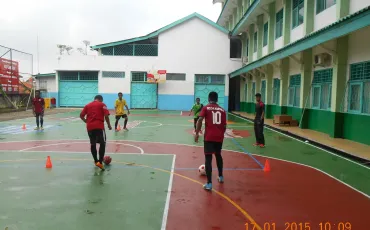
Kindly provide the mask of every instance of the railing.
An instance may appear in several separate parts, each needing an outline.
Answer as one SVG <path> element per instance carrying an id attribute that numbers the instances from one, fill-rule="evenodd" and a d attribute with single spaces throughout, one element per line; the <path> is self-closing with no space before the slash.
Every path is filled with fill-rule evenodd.
<path id="1" fill-rule="evenodd" d="M 158 56 L 158 44 L 123 44 L 125 45 L 120 45 L 109 47 L 102 48 L 101 51 L 102 55 L 109 56 Z"/>

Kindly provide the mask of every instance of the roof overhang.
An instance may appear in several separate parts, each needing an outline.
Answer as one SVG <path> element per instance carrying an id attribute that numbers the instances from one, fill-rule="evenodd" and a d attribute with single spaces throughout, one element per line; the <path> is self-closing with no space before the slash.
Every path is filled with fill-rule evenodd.
<path id="1" fill-rule="evenodd" d="M 233 10 L 236 6 L 237 8 L 237 0 L 226 0 L 226 1 L 222 10 L 217 21 L 217 25 L 218 24 L 222 26 L 225 26 L 226 22 L 229 20 L 229 16 L 233 13 Z"/>
<path id="2" fill-rule="evenodd" d="M 349 34 L 365 27 L 370 26 L 370 6 L 353 14 L 343 18 L 336 22 L 330 25 L 312 33 L 297 41 L 288 45 L 283 48 L 276 51 L 239 69 L 232 72 L 228 75 L 232 78 L 248 72 L 252 70 L 290 56 L 297 53 L 316 46 L 329 41 Z"/>

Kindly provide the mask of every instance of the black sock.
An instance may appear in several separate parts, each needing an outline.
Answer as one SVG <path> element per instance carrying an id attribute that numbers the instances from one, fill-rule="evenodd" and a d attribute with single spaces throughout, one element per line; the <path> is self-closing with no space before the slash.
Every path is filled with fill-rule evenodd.
<path id="1" fill-rule="evenodd" d="M 116 130 L 118 125 L 119 119 L 116 119 L 115 126 L 115 130 Z"/>
<path id="2" fill-rule="evenodd" d="M 102 163 L 104 158 L 105 152 L 106 143 L 100 143 L 99 152 L 99 162 Z"/>
<path id="3" fill-rule="evenodd" d="M 96 144 L 92 145 L 91 146 L 91 153 L 96 164 L 97 161 L 98 163 L 97 154 Z"/>
<path id="4" fill-rule="evenodd" d="M 38 128 L 39 126 L 39 116 L 36 116 L 36 124 Z"/>
<path id="5" fill-rule="evenodd" d="M 124 123 L 124 127 L 125 129 L 128 121 L 128 120 L 129 119 L 125 119 Z"/>
<path id="6" fill-rule="evenodd" d="M 207 179 L 207 183 L 212 183 L 212 154 L 206 154 L 205 157 L 205 168 Z"/>
<path id="7" fill-rule="evenodd" d="M 42 128 L 43 126 L 43 118 L 44 117 L 40 116 L 40 122 Z"/>
<path id="8" fill-rule="evenodd" d="M 221 155 L 222 154 L 215 154 L 217 166 L 218 167 L 219 177 L 222 176 L 223 176 L 223 159 Z"/>

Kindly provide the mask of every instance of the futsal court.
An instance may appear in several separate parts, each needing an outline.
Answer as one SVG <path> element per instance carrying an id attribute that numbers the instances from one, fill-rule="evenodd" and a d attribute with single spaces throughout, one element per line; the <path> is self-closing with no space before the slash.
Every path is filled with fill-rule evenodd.
<path id="1" fill-rule="evenodd" d="M 94 166 L 90 151 L 90 146 L 84 124 L 79 118 L 80 110 L 46 116 L 43 131 L 34 131 L 35 123 L 33 118 L 0 122 L 0 229 L 20 229 L 39 230 L 62 229 L 96 229 L 155 230 L 224 229 L 228 230 L 259 229 L 284 230 L 305 229 L 344 229 L 365 230 L 369 227 L 368 217 L 370 206 L 370 172 L 368 167 L 271 130 L 265 128 L 266 148 L 253 147 L 254 138 L 253 123 L 228 113 L 228 125 L 223 148 L 225 184 L 217 184 L 217 165 L 213 161 L 213 192 L 203 191 L 202 186 L 207 179 L 199 174 L 198 167 L 204 163 L 202 140 L 194 144 L 193 133 L 193 118 L 188 112 L 147 110 L 135 111 L 129 116 L 128 131 L 107 131 L 107 153 L 113 160 L 104 173 Z M 48 155 L 53 163 L 51 169 L 44 168 Z"/>

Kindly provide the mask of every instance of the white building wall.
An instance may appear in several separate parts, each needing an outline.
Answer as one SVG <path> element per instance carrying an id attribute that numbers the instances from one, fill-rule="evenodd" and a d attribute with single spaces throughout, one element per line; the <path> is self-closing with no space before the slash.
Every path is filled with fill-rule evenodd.
<path id="1" fill-rule="evenodd" d="M 365 28 L 357 31 L 349 35 L 348 59 L 348 65 L 355 63 L 367 61 L 370 61 L 370 45 L 368 41 L 370 37 L 370 26 Z M 349 78 L 349 74 L 350 68 L 348 68 L 347 79 Z"/>
<path id="2" fill-rule="evenodd" d="M 262 48 L 262 56 L 266 56 L 268 53 L 268 46 L 266 46 Z"/>
<path id="3" fill-rule="evenodd" d="M 289 66 L 289 76 L 299 74 L 301 74 L 301 65 L 294 61 L 295 60 L 290 59 Z M 301 58 L 301 54 L 297 54 L 295 55 L 294 56 L 299 60 Z"/>
<path id="4" fill-rule="evenodd" d="M 281 69 L 274 66 L 273 69 L 273 78 L 279 78 L 280 80 L 281 77 L 280 70 Z"/>
<path id="5" fill-rule="evenodd" d="M 219 30 L 198 18 L 194 18 L 160 34 L 158 40 L 158 57 L 112 56 L 63 56 L 58 62 L 56 69 L 58 71 L 79 71 L 94 70 L 99 71 L 99 93 L 103 94 L 109 94 L 112 98 L 117 92 L 127 93 L 130 98 L 131 78 L 131 71 L 165 70 L 169 73 L 182 73 L 186 74 L 186 81 L 168 81 L 158 85 L 158 109 L 171 109 L 162 107 L 166 104 L 164 101 L 181 101 L 177 104 L 189 104 L 182 107 L 189 107 L 194 101 L 194 82 L 195 74 L 220 74 L 225 76 L 225 96 L 228 96 L 228 88 L 229 80 L 227 74 L 242 67 L 241 59 L 233 60 L 229 59 L 230 53 L 230 42 L 227 34 Z M 125 79 L 106 78 L 102 78 L 102 71 L 125 71 Z M 224 102 L 227 106 L 228 101 L 227 97 Z M 185 109 L 176 106 L 174 109 Z"/>
<path id="6" fill-rule="evenodd" d="M 316 7 L 317 1 L 315 1 L 315 10 L 314 27 L 314 31 L 319 30 L 337 21 L 336 8 L 337 10 L 337 4 L 335 4 L 332 6 L 323 11 L 318 14 L 316 14 Z M 351 0 L 353 1 L 355 0 Z"/>
<path id="7" fill-rule="evenodd" d="M 274 49 L 275 51 L 281 49 L 283 46 L 283 36 L 275 40 L 274 41 Z"/>
<path id="8" fill-rule="evenodd" d="M 78 56 L 64 56 L 60 59 L 56 69 L 58 71 L 81 71 L 92 70 L 99 71 L 99 86 L 98 84 L 99 93 L 114 93 L 121 92 L 124 94 L 130 94 L 131 71 L 142 71 L 146 72 L 152 69 L 158 68 L 157 64 L 158 62 L 158 57 L 145 57 L 123 56 Z M 118 79 L 116 78 L 102 78 L 102 71 L 118 71 L 125 72 L 125 78 Z"/>
<path id="9" fill-rule="evenodd" d="M 36 88 L 39 89 L 40 89 L 40 81 L 45 81 L 47 82 L 46 85 L 47 92 L 54 92 L 58 91 L 56 89 L 56 81 L 55 77 L 39 77 L 36 81 Z"/>
<path id="10" fill-rule="evenodd" d="M 349 14 L 352 14 L 368 6 L 370 6 L 370 1 L 366 0 L 350 0 L 350 5 Z"/>
<path id="11" fill-rule="evenodd" d="M 290 43 L 292 43 L 304 37 L 304 25 L 302 24 L 292 30 L 291 31 Z"/>
<path id="12" fill-rule="evenodd" d="M 225 83 L 228 83 L 227 74 L 243 66 L 240 60 L 232 60 L 229 58 L 230 54 L 230 43 L 228 35 L 216 29 L 198 18 L 194 18 L 167 31 L 159 35 L 158 68 L 162 69 L 166 69 L 168 73 L 186 73 L 186 81 L 168 81 L 164 84 L 159 86 L 159 94 L 194 95 L 194 84 L 195 74 L 221 74 L 225 75 Z M 229 94 L 225 91 L 225 97 Z"/>

